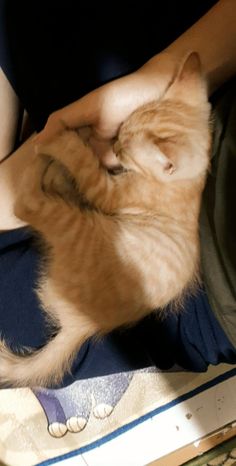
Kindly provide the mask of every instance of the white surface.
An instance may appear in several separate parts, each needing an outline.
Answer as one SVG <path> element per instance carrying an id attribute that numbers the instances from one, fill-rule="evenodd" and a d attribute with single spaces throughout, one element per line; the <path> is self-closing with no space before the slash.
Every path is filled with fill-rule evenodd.
<path id="1" fill-rule="evenodd" d="M 63 466 L 142 466 L 171 452 L 188 444 L 193 443 L 197 444 L 197 440 L 233 421 L 236 419 L 236 377 L 233 377 L 201 393 L 139 424 L 128 431 L 105 443 L 100 446 L 82 454 L 54 464 L 63 464 Z"/>

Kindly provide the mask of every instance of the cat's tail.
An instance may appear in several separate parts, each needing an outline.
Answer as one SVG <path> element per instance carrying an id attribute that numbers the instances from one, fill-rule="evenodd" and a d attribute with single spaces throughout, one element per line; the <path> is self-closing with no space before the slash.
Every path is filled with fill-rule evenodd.
<path id="1" fill-rule="evenodd" d="M 20 387 L 27 386 L 31 387 L 42 386 L 49 386 L 56 385 L 60 383 L 65 373 L 69 372 L 74 358 L 78 350 L 88 337 L 94 333 L 94 329 L 89 332 L 84 328 L 83 332 L 78 328 L 62 328 L 57 335 L 53 338 L 43 347 L 37 351 L 26 354 L 16 354 L 11 351 L 3 340 L 0 341 L 0 386 L 13 386 Z"/>

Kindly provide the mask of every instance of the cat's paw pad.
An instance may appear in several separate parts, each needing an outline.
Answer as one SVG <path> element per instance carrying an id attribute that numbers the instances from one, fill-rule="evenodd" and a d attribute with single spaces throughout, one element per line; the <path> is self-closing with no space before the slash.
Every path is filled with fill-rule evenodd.
<path id="1" fill-rule="evenodd" d="M 76 433 L 82 431 L 85 427 L 87 423 L 87 419 L 83 417 L 77 416 L 73 416 L 68 419 L 66 423 L 67 429 L 72 433 Z"/>
<path id="2" fill-rule="evenodd" d="M 94 407 L 93 412 L 94 416 L 99 419 L 103 419 L 107 417 L 112 413 L 113 409 L 114 408 L 110 405 L 104 403 L 100 403 Z"/>
<path id="3" fill-rule="evenodd" d="M 64 436 L 68 430 L 66 425 L 63 423 L 58 422 L 54 422 L 48 426 L 48 430 L 50 435 L 56 438 L 60 438 Z"/>

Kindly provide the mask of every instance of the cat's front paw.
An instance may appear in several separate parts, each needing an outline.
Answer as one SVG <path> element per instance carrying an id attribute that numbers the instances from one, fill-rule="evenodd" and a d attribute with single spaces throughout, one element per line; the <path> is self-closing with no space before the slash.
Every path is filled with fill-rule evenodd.
<path id="1" fill-rule="evenodd" d="M 63 423 L 59 422 L 52 422 L 48 427 L 49 434 L 53 437 L 57 438 L 61 438 L 62 437 L 66 434 L 67 430 L 67 426 Z"/>
<path id="2" fill-rule="evenodd" d="M 98 419 L 104 419 L 109 416 L 112 412 L 114 408 L 114 407 L 108 404 L 104 403 L 100 403 L 94 407 L 93 412 L 94 416 Z"/>
<path id="3" fill-rule="evenodd" d="M 63 165 L 67 166 L 67 161 L 69 157 L 73 159 L 78 157 L 82 149 L 84 149 L 85 143 L 85 138 L 82 139 L 79 135 L 79 131 L 66 129 L 59 134 L 55 136 L 50 142 L 44 143 L 40 143 L 35 146 L 35 150 L 38 155 L 45 155 L 56 161 L 61 163 Z"/>
<path id="4" fill-rule="evenodd" d="M 66 425 L 69 432 L 73 433 L 77 433 L 83 430 L 87 424 L 87 419 L 81 416 L 74 416 L 67 419 Z"/>

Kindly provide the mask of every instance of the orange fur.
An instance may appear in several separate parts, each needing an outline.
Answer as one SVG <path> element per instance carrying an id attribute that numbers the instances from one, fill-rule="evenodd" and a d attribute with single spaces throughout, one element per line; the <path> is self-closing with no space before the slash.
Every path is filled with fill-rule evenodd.
<path id="1" fill-rule="evenodd" d="M 57 335 L 41 350 L 26 356 L 12 354 L 3 341 L 0 348 L 0 381 L 19 385 L 47 385 L 60 382 L 65 372 L 69 370 L 74 356 L 86 339 L 93 335 L 102 335 L 120 326 L 132 324 L 157 308 L 162 312 L 168 303 L 177 301 L 192 284 L 198 275 L 199 257 L 198 220 L 201 197 L 209 164 L 210 137 L 209 124 L 210 107 L 208 102 L 205 82 L 202 76 L 198 56 L 193 53 L 185 60 L 169 89 L 159 101 L 150 103 L 136 110 L 121 127 L 114 147 L 119 165 L 123 168 L 123 172 L 115 176 L 102 167 L 88 144 L 74 131 L 66 131 L 50 143 L 39 147 L 39 153 L 32 161 L 24 176 L 15 208 L 16 215 L 37 230 L 49 247 L 48 260 L 38 285 L 37 293 L 48 317 L 60 327 Z"/>

